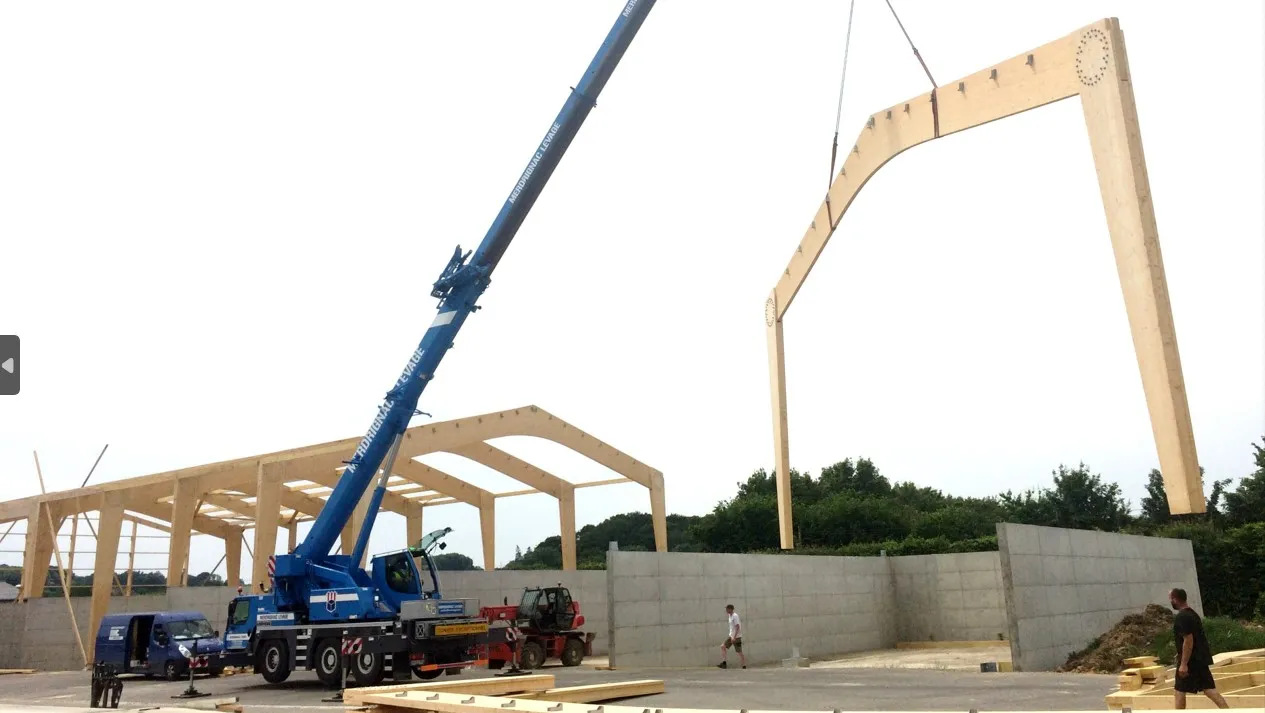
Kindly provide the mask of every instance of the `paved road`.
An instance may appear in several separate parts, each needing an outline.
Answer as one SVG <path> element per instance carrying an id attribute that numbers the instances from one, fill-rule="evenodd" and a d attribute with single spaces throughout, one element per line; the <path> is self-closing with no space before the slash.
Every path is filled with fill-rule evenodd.
<path id="1" fill-rule="evenodd" d="M 657 669 L 598 671 L 586 666 L 574 669 L 550 668 L 541 673 L 554 673 L 560 686 L 653 678 L 665 680 L 666 694 L 611 703 L 668 708 L 721 708 L 757 710 L 802 710 L 966 711 L 973 708 L 983 711 L 1033 711 L 1106 710 L 1104 697 L 1113 687 L 1115 677 L 1078 674 L 993 674 L 935 671 L 867 669 Z M 310 674 L 297 674 L 282 685 L 268 685 L 257 675 L 241 675 L 212 679 L 196 679 L 196 688 L 218 696 L 235 695 L 250 713 L 287 713 L 342 710 L 340 704 L 320 702 L 330 693 Z M 89 702 L 89 672 L 52 672 L 36 674 L 0 676 L 0 712 L 7 706 L 45 706 L 86 707 Z M 180 705 L 170 697 L 184 691 L 188 683 L 130 679 L 125 682 L 120 709 L 159 705 Z"/>

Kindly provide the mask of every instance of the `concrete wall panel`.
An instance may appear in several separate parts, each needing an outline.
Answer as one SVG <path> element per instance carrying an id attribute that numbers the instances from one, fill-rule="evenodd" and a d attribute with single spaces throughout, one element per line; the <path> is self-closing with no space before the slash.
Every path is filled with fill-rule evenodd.
<path id="1" fill-rule="evenodd" d="M 1201 611 L 1202 607 L 1191 543 L 1183 540 L 1002 523 L 998 526 L 999 558 L 1014 669 L 1026 671 L 1052 670 L 1064 662 L 1069 654 L 1080 649 L 1130 613 L 1137 613 L 1152 603 L 1168 606 L 1167 593 L 1173 586 L 1187 589 L 1192 607 Z"/>
<path id="2" fill-rule="evenodd" d="M 719 645 L 727 635 L 725 605 L 734 604 L 742 620 L 744 644 L 749 663 L 766 663 L 788 657 L 795 646 L 803 656 L 819 656 L 893 644 L 897 638 L 892 584 L 886 559 L 829 557 L 679 553 L 610 552 L 608 556 L 609 621 L 612 634 L 611 663 L 622 666 L 697 666 L 719 662 Z M 658 596 L 648 600 L 644 595 L 652 591 Z"/>

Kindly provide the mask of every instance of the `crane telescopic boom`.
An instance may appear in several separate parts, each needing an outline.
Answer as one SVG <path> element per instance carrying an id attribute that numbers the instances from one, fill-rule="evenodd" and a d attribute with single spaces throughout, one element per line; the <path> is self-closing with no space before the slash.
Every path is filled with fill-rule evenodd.
<path id="1" fill-rule="evenodd" d="M 581 79 L 552 123 L 477 249 L 463 254 L 459 245 L 433 286 L 431 295 L 439 299 L 438 313 L 390 390 L 312 528 L 293 553 L 276 557 L 275 581 L 279 604 L 306 606 L 311 591 L 340 586 L 332 569 L 343 569 L 329 553 L 375 475 L 382 471 L 350 561 L 350 569 L 358 570 L 403 435 L 416 411 L 418 400 L 468 316 L 477 309 L 477 300 L 489 284 L 490 276 L 570 144 L 656 0 L 628 0 Z"/>

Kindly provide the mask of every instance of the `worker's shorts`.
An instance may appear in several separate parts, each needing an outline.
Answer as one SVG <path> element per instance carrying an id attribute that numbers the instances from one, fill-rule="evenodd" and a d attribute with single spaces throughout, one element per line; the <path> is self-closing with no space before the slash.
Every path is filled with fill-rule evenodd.
<path id="1" fill-rule="evenodd" d="M 731 637 L 726 639 L 722 646 L 722 647 L 727 649 L 732 647 L 740 654 L 742 651 L 742 637 L 733 638 Z"/>
<path id="2" fill-rule="evenodd" d="M 1207 690 L 1215 690 L 1216 686 L 1212 673 L 1207 665 L 1193 664 L 1188 664 L 1188 673 L 1184 676 L 1175 676 L 1175 690 L 1184 693 L 1197 693 Z"/>

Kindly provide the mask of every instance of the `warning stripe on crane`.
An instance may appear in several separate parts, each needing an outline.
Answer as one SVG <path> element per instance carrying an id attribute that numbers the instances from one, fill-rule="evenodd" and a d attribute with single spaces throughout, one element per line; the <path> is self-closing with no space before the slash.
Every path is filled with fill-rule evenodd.
<path id="1" fill-rule="evenodd" d="M 275 555 L 269 555 L 267 562 L 267 573 L 270 579 L 275 577 Z"/>
<path id="2" fill-rule="evenodd" d="M 363 644 L 363 638 L 357 637 L 358 638 L 345 639 L 342 641 L 341 650 L 342 654 L 347 655 L 355 655 L 361 652 Z"/>

